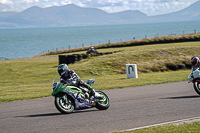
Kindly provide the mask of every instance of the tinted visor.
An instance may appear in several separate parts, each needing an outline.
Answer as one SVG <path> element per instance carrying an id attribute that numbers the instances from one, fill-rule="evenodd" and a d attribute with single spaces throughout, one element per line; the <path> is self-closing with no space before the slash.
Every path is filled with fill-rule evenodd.
<path id="1" fill-rule="evenodd" d="M 197 63 L 197 60 L 196 59 L 191 62 L 194 67 Z"/>
<path id="2" fill-rule="evenodd" d="M 59 75 L 61 76 L 61 73 L 64 71 L 62 70 L 58 70 Z"/>

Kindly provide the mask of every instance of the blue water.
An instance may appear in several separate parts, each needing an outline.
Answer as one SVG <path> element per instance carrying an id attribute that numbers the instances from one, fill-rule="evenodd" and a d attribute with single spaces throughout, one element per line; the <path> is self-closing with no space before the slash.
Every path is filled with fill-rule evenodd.
<path id="1" fill-rule="evenodd" d="M 157 36 L 172 35 L 178 35 L 197 32 L 200 32 L 200 21 L 194 22 L 175 22 L 161 23 L 139 24 L 116 25 L 96 26 L 70 27 L 58 28 L 51 28 L 29 29 L 0 29 L 0 58 L 2 57 L 10 59 L 18 58 L 31 57 L 40 54 L 44 52 L 66 49 L 78 47 L 95 45 L 107 43 L 110 41 L 111 43 L 132 40 L 134 36 L 134 39 L 139 39 L 147 37 L 148 38 Z"/>

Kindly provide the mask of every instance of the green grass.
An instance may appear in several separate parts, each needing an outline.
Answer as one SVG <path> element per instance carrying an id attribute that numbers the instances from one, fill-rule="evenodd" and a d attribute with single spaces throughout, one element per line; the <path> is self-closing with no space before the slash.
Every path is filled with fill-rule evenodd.
<path id="1" fill-rule="evenodd" d="M 199 133 L 200 131 L 200 122 L 194 122 L 192 123 L 186 123 L 178 125 L 172 124 L 165 125 L 161 126 L 158 126 L 147 128 L 137 130 L 129 131 L 119 132 L 122 133 Z M 115 133 L 120 133 L 118 132 L 112 132 Z"/>
<path id="2" fill-rule="evenodd" d="M 68 68 L 75 70 L 80 77 L 85 80 L 92 78 L 97 79 L 93 87 L 98 90 L 112 89 L 119 88 L 155 84 L 173 82 L 183 81 L 187 80 L 188 75 L 190 74 L 191 70 L 167 71 L 166 64 L 172 64 L 176 65 L 184 63 L 190 63 L 190 58 L 195 55 L 199 57 L 200 45 L 200 41 L 195 42 L 190 42 L 172 43 L 151 45 L 137 46 L 133 46 L 116 48 L 98 49 L 99 52 L 103 52 L 116 51 L 122 50 L 122 52 L 115 53 L 110 55 L 106 55 L 94 57 L 89 58 L 81 61 L 74 64 L 70 64 Z M 0 66 L 1 70 L 0 75 L 0 102 L 6 102 L 18 100 L 37 98 L 42 97 L 46 97 L 51 95 L 52 87 L 52 82 L 53 78 L 59 78 L 57 71 L 58 62 L 58 58 L 51 58 L 31 59 L 25 58 L 27 59 L 10 60 L 0 61 Z M 182 125 L 169 125 L 153 127 L 144 129 L 127 132 L 124 133 L 138 133 L 142 132 L 154 133 L 158 133 L 162 132 L 167 133 L 179 133 L 192 132 L 196 133 L 199 132 L 200 122 L 196 122 L 194 123 L 186 123 Z M 137 64 L 139 74 L 137 79 L 127 79 L 125 65 L 130 64 Z M 75 52 L 76 54 L 85 53 L 85 51 L 78 51 L 80 52 Z"/>
<path id="3" fill-rule="evenodd" d="M 73 69 L 81 69 L 84 74 L 86 74 L 90 73 L 94 75 L 102 75 L 121 74 L 125 74 L 126 72 L 125 64 L 137 64 L 139 72 L 143 72 L 162 71 L 167 69 L 166 65 L 168 64 L 172 64 L 176 65 L 185 63 L 190 64 L 190 60 L 192 56 L 200 54 L 199 53 L 200 47 L 200 42 L 189 42 L 185 43 L 177 43 L 165 44 L 155 45 L 139 46 L 122 48 L 123 51 L 114 54 L 103 56 L 96 57 L 89 59 L 84 60 L 74 65 L 71 65 Z M 108 49 L 111 51 L 117 50 L 115 49 Z M 119 50 L 119 48 L 116 49 Z"/>
<path id="4" fill-rule="evenodd" d="M 199 56 L 200 46 L 200 41 L 196 42 L 174 43 L 153 45 L 137 46 L 116 48 L 102 49 L 97 49 L 102 52 L 122 50 L 124 51 L 112 54 L 88 58 L 78 62 L 74 64 L 70 64 L 69 68 L 74 70 L 84 81 L 91 78 L 95 78 L 96 81 L 93 87 L 98 90 L 110 89 L 153 84 L 172 82 L 187 80 L 190 70 L 172 71 L 166 71 L 166 64 L 181 64 L 184 62 L 190 63 L 190 58 L 195 55 Z M 7 102 L 16 100 L 20 100 L 33 98 L 46 97 L 51 95 L 52 87 L 52 82 L 53 78 L 59 78 L 57 71 L 58 62 L 58 58 L 43 58 L 39 59 L 26 59 L 10 60 L 0 61 L 1 72 L 0 73 L 0 102 Z M 130 63 L 133 64 L 133 63 L 138 65 L 139 79 L 127 79 L 125 65 Z"/>

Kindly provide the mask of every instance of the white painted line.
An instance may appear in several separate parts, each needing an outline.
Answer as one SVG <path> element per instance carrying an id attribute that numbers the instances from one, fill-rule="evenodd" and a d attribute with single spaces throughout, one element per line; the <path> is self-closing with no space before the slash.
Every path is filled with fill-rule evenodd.
<path id="1" fill-rule="evenodd" d="M 191 122 L 200 121 L 200 116 L 198 117 L 191 118 L 180 120 L 179 120 L 168 122 L 157 124 L 146 126 L 135 128 L 121 131 L 119 132 L 127 131 L 131 131 L 140 129 L 152 127 L 156 126 L 160 126 L 168 124 L 173 124 L 171 123 L 176 124 L 176 123 L 179 124 L 177 123 Z"/>

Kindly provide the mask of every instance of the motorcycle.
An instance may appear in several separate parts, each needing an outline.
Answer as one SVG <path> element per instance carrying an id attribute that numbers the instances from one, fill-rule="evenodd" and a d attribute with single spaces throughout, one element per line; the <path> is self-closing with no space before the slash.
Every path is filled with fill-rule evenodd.
<path id="1" fill-rule="evenodd" d="M 197 69 L 194 71 L 193 70 L 193 74 L 191 73 L 188 77 L 189 83 L 192 82 L 193 84 L 194 89 L 196 92 L 196 93 L 200 95 L 200 72 L 199 68 Z"/>
<path id="2" fill-rule="evenodd" d="M 54 79 L 53 82 L 53 87 L 52 96 L 56 96 L 55 97 L 54 103 L 56 107 L 61 113 L 66 114 L 72 113 L 74 110 L 78 110 L 83 109 L 95 107 L 100 110 L 104 110 L 108 109 L 110 105 L 108 96 L 103 92 L 101 91 L 95 91 L 95 97 L 93 96 L 89 96 L 89 94 L 88 90 L 80 87 L 79 88 L 75 86 L 65 85 L 59 82 L 55 82 L 59 79 Z M 90 79 L 85 82 L 91 86 L 95 81 L 95 79 Z"/>

